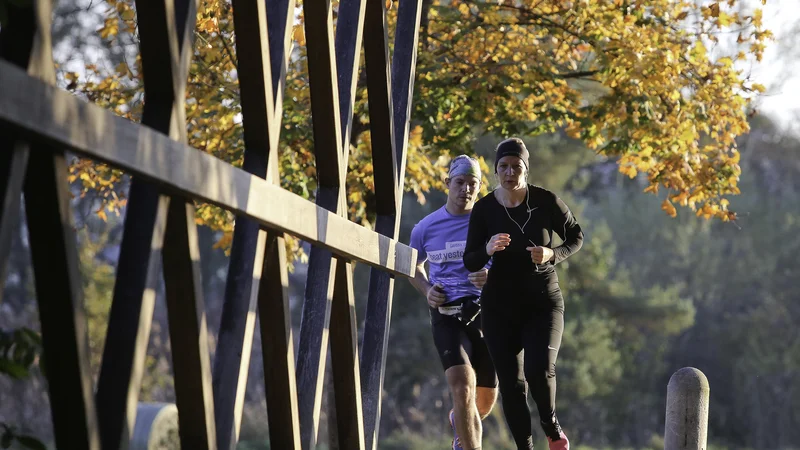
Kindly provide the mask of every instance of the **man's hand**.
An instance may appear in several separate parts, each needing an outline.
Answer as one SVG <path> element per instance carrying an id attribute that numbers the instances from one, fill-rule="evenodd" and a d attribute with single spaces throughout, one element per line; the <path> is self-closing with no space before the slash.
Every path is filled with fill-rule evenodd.
<path id="1" fill-rule="evenodd" d="M 470 273 L 468 276 L 469 280 L 473 285 L 479 289 L 482 289 L 485 283 L 486 283 L 488 270 L 484 268 L 479 271 Z"/>
<path id="2" fill-rule="evenodd" d="M 551 261 L 554 257 L 554 251 L 548 247 L 538 246 L 533 247 L 526 247 L 527 250 L 531 252 L 531 258 L 533 263 L 538 264 L 542 264 Z"/>
<path id="3" fill-rule="evenodd" d="M 505 249 L 510 243 L 510 235 L 506 233 L 498 233 L 490 238 L 490 239 L 486 246 L 486 251 L 489 256 L 491 256 L 497 251 L 501 251 Z"/>
<path id="4" fill-rule="evenodd" d="M 442 284 L 437 283 L 430 287 L 427 293 L 427 302 L 431 308 L 437 308 L 446 301 L 446 297 L 444 293 Z"/>

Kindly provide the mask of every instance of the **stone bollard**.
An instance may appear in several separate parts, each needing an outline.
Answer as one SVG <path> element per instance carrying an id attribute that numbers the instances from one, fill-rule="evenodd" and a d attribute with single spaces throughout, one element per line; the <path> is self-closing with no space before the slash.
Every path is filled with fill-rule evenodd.
<path id="1" fill-rule="evenodd" d="M 707 434 L 709 403 L 709 384 L 707 378 L 700 370 L 693 368 L 683 368 L 672 374 L 668 386 L 664 442 L 665 450 L 707 450 Z"/>
<path id="2" fill-rule="evenodd" d="M 138 403 L 136 421 L 131 437 L 129 450 L 180 450 L 180 441 L 178 431 L 178 412 L 175 404 L 168 403 Z"/>

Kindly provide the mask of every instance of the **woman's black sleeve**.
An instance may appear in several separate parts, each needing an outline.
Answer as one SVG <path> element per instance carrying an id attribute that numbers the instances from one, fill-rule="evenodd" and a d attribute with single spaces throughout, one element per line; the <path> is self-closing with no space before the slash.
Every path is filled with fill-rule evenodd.
<path id="1" fill-rule="evenodd" d="M 490 258 L 486 251 L 486 245 L 489 239 L 487 228 L 482 206 L 477 202 L 471 213 L 465 250 L 463 260 L 465 267 L 471 272 L 475 272 L 481 269 L 486 265 Z"/>
<path id="2" fill-rule="evenodd" d="M 554 200 L 555 204 L 552 209 L 552 219 L 553 229 L 563 241 L 563 244 L 553 249 L 555 254 L 554 264 L 558 264 L 576 252 L 582 247 L 584 236 L 580 226 L 568 207 L 561 199 L 554 195 Z"/>

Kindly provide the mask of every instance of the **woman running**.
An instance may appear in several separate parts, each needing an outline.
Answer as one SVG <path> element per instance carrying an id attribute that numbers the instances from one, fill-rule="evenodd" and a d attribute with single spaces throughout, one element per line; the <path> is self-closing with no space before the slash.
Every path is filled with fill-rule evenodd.
<path id="1" fill-rule="evenodd" d="M 531 418 L 527 403 L 527 386 L 531 388 L 532 396 L 537 406 L 542 428 L 548 440 L 550 450 L 569 450 L 569 442 L 556 417 L 555 410 L 556 379 L 555 366 L 564 326 L 564 303 L 554 266 L 579 250 L 583 241 L 583 232 L 565 203 L 550 191 L 527 183 L 529 153 L 521 139 L 511 138 L 500 143 L 496 149 L 495 170 L 500 182 L 499 187 L 476 203 L 471 214 L 463 264 L 470 271 L 480 270 L 491 258 L 492 262 L 481 296 L 482 312 L 482 327 L 486 343 L 496 369 L 506 420 L 519 449 L 533 449 Z M 553 231 L 562 239 L 563 245 L 553 248 Z"/>

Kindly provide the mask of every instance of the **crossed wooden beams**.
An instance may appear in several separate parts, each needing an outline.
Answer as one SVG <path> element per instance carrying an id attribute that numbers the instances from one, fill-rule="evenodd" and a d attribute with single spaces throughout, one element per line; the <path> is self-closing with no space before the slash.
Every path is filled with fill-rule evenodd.
<path id="1" fill-rule="evenodd" d="M 35 0 L 30 8 L 11 8 L 9 24 L 0 33 L 0 136 L 5 149 L 0 155 L 0 271 L 4 271 L 21 195 L 24 191 L 57 448 L 125 449 L 134 425 L 159 272 L 164 273 L 181 441 L 184 449 L 235 448 L 240 426 L 256 313 L 260 319 L 270 438 L 276 448 L 312 449 L 316 443 L 326 348 L 330 344 L 340 449 L 374 448 L 376 444 L 394 275 L 413 276 L 417 254 L 397 241 L 421 0 L 401 0 L 391 65 L 384 0 L 341 0 L 335 38 L 330 0 L 306 0 L 304 7 L 318 186 L 316 206 L 278 187 L 277 157 L 283 89 L 290 53 L 290 34 L 296 8 L 295 0 L 233 0 L 245 144 L 243 170 L 186 146 L 184 100 L 198 0 L 136 1 L 146 99 L 141 127 L 55 88 L 50 37 L 50 1 Z M 64 149 L 105 162 L 133 174 L 107 337 L 97 389 L 93 396 L 75 236 L 72 227 Z M 215 364 L 210 364 L 193 203 L 196 198 L 219 205 L 237 214 Z M 346 220 L 345 179 L 362 38 L 364 45 L 378 215 L 375 233 Z M 287 293 L 288 282 L 282 233 L 290 233 L 312 243 L 296 372 Z M 351 260 L 372 266 L 362 354 L 358 355 Z"/>

